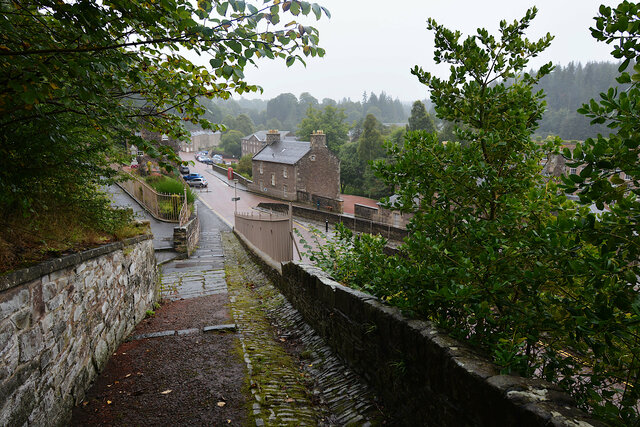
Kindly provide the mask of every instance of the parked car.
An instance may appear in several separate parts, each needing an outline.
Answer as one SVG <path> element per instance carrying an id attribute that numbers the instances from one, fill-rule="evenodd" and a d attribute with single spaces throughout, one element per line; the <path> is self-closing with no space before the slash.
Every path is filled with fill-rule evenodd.
<path id="1" fill-rule="evenodd" d="M 183 176 L 183 179 L 188 182 L 189 181 L 197 178 L 201 178 L 204 179 L 204 178 L 201 174 L 197 173 L 193 173 Z"/>
<path id="2" fill-rule="evenodd" d="M 188 185 L 194 187 L 203 188 L 201 187 L 206 187 L 208 186 L 208 182 L 203 178 L 195 178 L 188 181 L 187 182 Z"/>
<path id="3" fill-rule="evenodd" d="M 211 158 L 207 157 L 205 157 L 200 161 L 203 163 L 208 164 L 210 165 L 214 163 L 214 162 Z"/>
<path id="4" fill-rule="evenodd" d="M 180 165 L 179 168 L 179 172 L 184 175 L 186 175 L 190 174 L 190 170 L 188 166 L 182 165 Z"/>
<path id="5" fill-rule="evenodd" d="M 220 155 L 214 155 L 212 158 L 213 163 L 220 164 L 224 163 L 223 162 L 223 157 Z"/>

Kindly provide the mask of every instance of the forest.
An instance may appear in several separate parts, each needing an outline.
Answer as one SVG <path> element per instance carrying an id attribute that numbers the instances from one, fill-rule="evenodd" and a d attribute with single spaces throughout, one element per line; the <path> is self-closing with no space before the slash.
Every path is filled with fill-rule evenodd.
<path id="1" fill-rule="evenodd" d="M 262 129 L 294 130 L 302 141 L 315 129 L 323 129 L 328 135 L 328 146 L 341 160 L 341 189 L 343 193 L 361 195 L 378 199 L 389 195 L 390 189 L 377 180 L 371 170 L 369 161 L 385 157 L 384 141 L 401 142 L 406 129 L 436 131 L 440 140 L 457 140 L 453 123 L 438 119 L 429 99 L 412 102 L 402 102 L 383 91 L 379 94 L 364 92 L 361 100 L 354 101 L 347 97 L 338 101 L 328 98 L 318 100 L 306 91 L 298 97 L 288 92 L 268 100 L 253 99 L 203 100 L 206 110 L 205 117 L 213 122 L 224 124 L 227 129 L 222 138 L 222 150 L 227 154 L 239 158 L 241 153 L 240 138 Z M 576 112 L 582 105 L 611 87 L 618 86 L 622 91 L 627 87 L 616 84 L 619 64 L 612 62 L 590 62 L 585 64 L 570 62 L 567 66 L 558 65 L 534 86 L 535 91 L 543 90 L 545 94 L 546 110 L 533 135 L 534 139 L 543 140 L 551 136 L 558 136 L 564 140 L 584 140 L 598 134 L 609 135 L 610 129 L 604 124 L 589 125 L 591 120 Z M 243 172 L 250 173 L 250 162 L 244 161 Z M 539 70 L 529 70 L 530 74 L 535 75 Z"/>

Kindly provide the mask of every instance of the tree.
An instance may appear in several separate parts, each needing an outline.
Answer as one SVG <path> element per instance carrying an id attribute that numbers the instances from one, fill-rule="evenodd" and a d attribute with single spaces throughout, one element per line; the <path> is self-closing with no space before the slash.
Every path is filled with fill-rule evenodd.
<path id="1" fill-rule="evenodd" d="M 295 125 L 297 122 L 297 112 L 299 107 L 297 97 L 290 93 L 284 93 L 270 100 L 267 105 L 267 118 L 271 119 L 275 118 L 285 127 L 290 130 L 294 129 Z"/>
<path id="2" fill-rule="evenodd" d="M 240 132 L 244 136 L 250 135 L 255 131 L 255 127 L 253 122 L 250 117 L 245 114 L 240 114 L 235 120 L 235 124 L 232 129 Z"/>
<path id="3" fill-rule="evenodd" d="M 299 124 L 297 134 L 300 139 L 309 141 L 311 133 L 317 130 L 322 130 L 326 135 L 327 146 L 333 153 L 337 154 L 344 143 L 348 141 L 348 126 L 345 122 L 346 116 L 343 110 L 330 105 L 326 105 L 323 110 L 318 110 L 312 107 L 308 107 L 306 115 Z"/>
<path id="4" fill-rule="evenodd" d="M 358 147 L 357 152 L 359 157 L 365 164 L 370 161 L 384 156 L 383 139 L 379 127 L 380 125 L 378 121 L 374 116 L 370 114 L 366 116 L 363 126 L 363 131 L 358 140 Z"/>
<path id="5" fill-rule="evenodd" d="M 360 159 L 357 152 L 358 144 L 356 141 L 346 143 L 340 147 L 339 155 L 340 163 L 340 179 L 341 193 L 345 193 L 350 188 L 352 192 L 359 191 L 362 187 L 363 172 L 366 166 Z"/>
<path id="6" fill-rule="evenodd" d="M 235 130 L 231 130 L 222 135 L 220 145 L 224 152 L 236 158 L 240 157 L 242 149 L 241 140 L 245 136 L 242 132 Z"/>
<path id="7" fill-rule="evenodd" d="M 316 4 L 268 1 L 259 8 L 241 1 L 173 0 L 156 3 L 151 7 L 145 2 L 137 0 L 122 2 L 71 2 L 43 0 L 35 2 L 1 2 L 0 8 L 0 154 L 0 205 L 4 214 L 25 215 L 54 200 L 65 205 L 68 201 L 84 206 L 88 193 L 84 189 L 93 188 L 113 175 L 111 163 L 127 161 L 122 149 L 127 142 L 159 158 L 162 164 L 179 160 L 168 147 L 154 145 L 133 133 L 143 127 L 179 140 L 188 137 L 182 122 L 188 121 L 206 128 L 216 128 L 213 124 L 200 118 L 205 111 L 199 104 L 200 98 L 229 98 L 232 93 L 242 94 L 261 90 L 245 80 L 243 69 L 262 57 L 283 59 L 289 66 L 302 58 L 301 54 L 321 57 L 325 52 L 318 46 L 318 31 L 298 23 L 296 16 L 313 14 L 318 18 L 327 11 Z M 210 57 L 209 68 L 195 64 L 184 56 L 183 51 Z M 286 26 L 278 24 L 287 15 L 293 15 L 293 22 Z"/>
<path id="8" fill-rule="evenodd" d="M 409 116 L 408 121 L 407 130 L 410 131 L 420 130 L 424 130 L 430 133 L 435 132 L 435 126 L 432 119 L 427 112 L 424 104 L 420 101 L 414 101 L 411 111 L 411 115 Z"/>
<path id="9" fill-rule="evenodd" d="M 576 329 L 580 330 L 588 324 L 593 333 L 588 336 L 596 383 L 595 391 L 583 390 L 583 400 L 587 400 L 597 414 L 611 422 L 623 425 L 637 425 L 640 421 L 638 402 L 640 398 L 640 302 L 638 296 L 640 244 L 640 160 L 640 65 L 640 3 L 624 1 L 614 8 L 601 5 L 591 32 L 593 37 L 612 46 L 612 57 L 623 61 L 618 68 L 617 84 L 629 86 L 623 91 L 614 87 L 602 93 L 598 101 L 592 99 L 577 111 L 591 119 L 593 125 L 607 125 L 612 132 L 607 138 L 601 134 L 576 145 L 574 151 L 564 150 L 569 167 L 579 168 L 581 172 L 563 177 L 565 191 L 576 192 L 583 204 L 594 204 L 600 209 L 608 208 L 598 216 L 590 212 L 582 212 L 575 223 L 581 242 L 588 242 L 598 248 L 597 253 L 574 267 L 591 273 L 584 278 L 584 291 L 577 296 L 591 302 L 590 312 L 585 310 L 576 321 Z M 617 383 L 622 391 L 613 398 L 605 385 L 609 382 Z"/>
<path id="10" fill-rule="evenodd" d="M 254 157 L 250 154 L 248 154 L 241 157 L 237 165 L 236 170 L 239 173 L 246 176 L 251 177 L 252 175 L 252 157 Z"/>

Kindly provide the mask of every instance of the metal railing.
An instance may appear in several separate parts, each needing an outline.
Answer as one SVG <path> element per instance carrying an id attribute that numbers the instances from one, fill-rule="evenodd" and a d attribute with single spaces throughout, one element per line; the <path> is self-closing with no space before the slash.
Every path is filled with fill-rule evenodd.
<path id="1" fill-rule="evenodd" d="M 180 223 L 182 225 L 187 222 L 190 215 L 186 194 L 186 189 L 183 197 L 181 194 L 169 194 L 159 193 L 146 183 L 135 176 L 126 172 L 123 172 L 129 179 L 125 181 L 118 182 L 118 185 L 134 198 L 156 219 L 163 221 Z"/>
<path id="2" fill-rule="evenodd" d="M 293 258 L 293 240 L 291 234 L 291 218 L 277 213 L 235 213 L 235 230 L 241 234 L 255 246 L 270 257 L 277 262 L 291 261 Z"/>

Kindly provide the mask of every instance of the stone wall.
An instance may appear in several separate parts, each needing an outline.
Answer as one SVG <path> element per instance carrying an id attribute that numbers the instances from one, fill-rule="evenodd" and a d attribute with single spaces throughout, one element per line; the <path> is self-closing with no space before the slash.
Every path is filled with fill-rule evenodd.
<path id="1" fill-rule="evenodd" d="M 140 236 L 43 263 L 36 266 L 0 276 L 0 426 L 41 425 L 64 425 L 68 423 L 73 405 L 82 402 L 85 391 L 117 347 L 152 306 L 157 297 L 157 276 L 152 236 Z"/>
<path id="2" fill-rule="evenodd" d="M 337 200 L 340 196 L 340 160 L 324 145 L 319 144 L 314 146 L 312 141 L 312 147 L 310 151 L 301 158 L 297 165 L 296 190 L 303 191 L 312 195 Z"/>
<path id="3" fill-rule="evenodd" d="M 245 186 L 248 186 L 254 182 L 237 173 L 236 174 L 235 169 L 233 173 L 233 178 L 238 180 L 239 183 Z M 213 163 L 212 168 L 212 169 L 217 172 L 221 173 L 227 176 L 228 170 L 228 168 L 222 167 L 218 165 L 214 164 Z"/>
<path id="4" fill-rule="evenodd" d="M 173 233 L 173 244 L 175 252 L 186 253 L 188 257 L 196 248 L 199 241 L 200 231 L 200 225 L 197 211 L 197 207 L 194 203 L 194 211 L 189 221 L 183 226 L 175 227 Z"/>
<path id="5" fill-rule="evenodd" d="M 377 223 L 373 221 L 342 214 L 298 206 L 293 206 L 293 215 L 299 217 L 323 223 L 327 220 L 331 224 L 343 223 L 346 227 L 354 231 L 380 235 L 390 240 L 397 241 L 401 241 L 409 234 L 405 228 L 400 228 L 385 224 Z M 281 203 L 262 203 L 257 204 L 259 208 L 287 213 L 288 211 L 288 205 Z"/>
<path id="6" fill-rule="evenodd" d="M 375 297 L 347 288 L 330 279 L 318 268 L 288 262 L 282 268 L 282 276 L 276 282 L 282 292 L 305 319 L 350 366 L 377 389 L 387 410 L 392 412 L 399 425 L 547 426 L 552 425 L 583 426 L 600 425 L 575 408 L 570 397 L 552 384 L 537 380 L 499 374 L 496 367 L 461 343 L 450 338 L 427 322 L 406 319 L 398 310 L 380 303 Z"/>
<path id="7" fill-rule="evenodd" d="M 296 200 L 296 179 L 298 167 L 294 165 L 271 162 L 259 161 L 253 161 L 252 166 L 252 172 L 253 184 L 248 186 L 248 189 L 259 194 L 280 199 L 294 201 Z"/>

